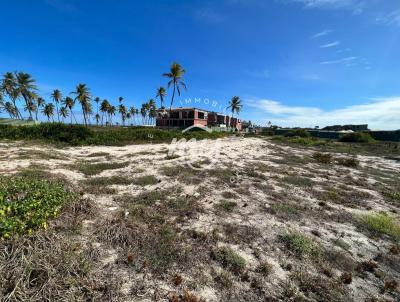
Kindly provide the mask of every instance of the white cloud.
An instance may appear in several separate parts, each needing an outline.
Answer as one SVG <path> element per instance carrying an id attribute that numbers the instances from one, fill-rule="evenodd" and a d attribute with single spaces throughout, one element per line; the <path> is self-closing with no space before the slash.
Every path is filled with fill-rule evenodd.
<path id="1" fill-rule="evenodd" d="M 347 58 L 337 59 L 339 60 L 326 61 L 320 62 L 320 64 L 325 65 L 338 64 L 345 63 L 349 64 L 348 63 L 357 59 L 357 57 L 345 57 Z"/>
<path id="2" fill-rule="evenodd" d="M 266 99 L 252 100 L 247 100 L 247 105 L 262 110 L 266 115 L 266 119 L 258 122 L 264 123 L 268 120 L 270 120 L 275 124 L 282 126 L 288 126 L 293 127 L 297 126 L 306 127 L 311 127 L 318 126 L 323 127 L 328 125 L 343 124 L 369 124 L 371 129 L 376 129 L 389 130 L 400 129 L 400 97 L 395 97 L 391 98 L 386 98 L 372 99 L 370 103 L 350 106 L 344 108 L 333 110 L 323 110 L 317 107 L 310 107 L 288 106 L 276 101 Z"/>
<path id="3" fill-rule="evenodd" d="M 320 45 L 320 48 L 329 48 L 337 46 L 341 44 L 340 41 L 336 41 L 331 43 Z"/>
<path id="4" fill-rule="evenodd" d="M 333 32 L 332 30 L 331 30 L 328 29 L 324 30 L 313 35 L 312 38 L 317 38 L 325 36 Z"/>
<path id="5" fill-rule="evenodd" d="M 336 8 L 351 7 L 356 6 L 362 1 L 356 0 L 293 0 L 291 1 L 303 3 L 305 7 L 312 8 Z"/>
<path id="6" fill-rule="evenodd" d="M 383 15 L 377 17 L 375 21 L 378 23 L 391 25 L 400 26 L 400 9 L 399 9 Z"/>

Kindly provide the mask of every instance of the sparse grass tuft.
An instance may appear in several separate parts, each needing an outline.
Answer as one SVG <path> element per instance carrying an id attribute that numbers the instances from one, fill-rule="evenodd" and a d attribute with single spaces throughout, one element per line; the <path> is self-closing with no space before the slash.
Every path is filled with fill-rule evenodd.
<path id="1" fill-rule="evenodd" d="M 143 176 L 133 179 L 133 184 L 143 186 L 153 185 L 158 183 L 158 182 L 157 178 L 153 175 L 147 175 Z"/>
<path id="2" fill-rule="evenodd" d="M 291 185 L 302 187 L 311 187 L 315 184 L 314 183 L 311 179 L 305 177 L 299 176 L 285 176 L 285 177 L 281 179 L 286 183 L 287 183 Z"/>
<path id="3" fill-rule="evenodd" d="M 322 164 L 330 164 L 332 161 L 332 155 L 329 153 L 323 153 L 317 152 L 312 155 L 313 159 Z"/>
<path id="4" fill-rule="evenodd" d="M 301 233 L 297 232 L 290 232 L 281 236 L 281 239 L 289 250 L 295 254 L 300 257 L 308 256 L 318 254 L 319 250 L 318 246 L 317 246 L 312 239 L 305 235 Z"/>
<path id="5" fill-rule="evenodd" d="M 133 180 L 129 178 L 121 176 L 112 176 L 110 177 L 95 177 L 87 179 L 83 182 L 85 184 L 90 186 L 94 186 L 101 187 L 99 186 L 118 185 L 127 185 L 132 184 Z"/>
<path id="6" fill-rule="evenodd" d="M 359 161 L 355 158 L 350 157 L 348 158 L 338 158 L 337 160 L 337 164 L 340 165 L 347 167 L 355 168 L 359 166 Z"/>
<path id="7" fill-rule="evenodd" d="M 214 260 L 218 262 L 221 266 L 231 271 L 236 274 L 239 274 L 243 272 L 246 266 L 246 263 L 244 258 L 243 258 L 230 248 L 228 247 L 221 247 L 214 250 L 213 250 L 211 255 Z"/>
<path id="8" fill-rule="evenodd" d="M 264 276 L 269 276 L 272 272 L 273 274 L 274 268 L 273 270 L 273 265 L 267 261 L 263 261 L 265 262 L 261 262 L 257 268 L 256 271 Z"/>
<path id="9" fill-rule="evenodd" d="M 374 235 L 382 235 L 384 234 L 389 236 L 396 240 L 400 239 L 400 226 L 399 222 L 395 220 L 395 218 L 388 214 L 384 213 L 368 213 L 370 214 L 361 215 L 360 220 L 363 226 Z"/>
<path id="10" fill-rule="evenodd" d="M 232 212 L 237 205 L 237 203 L 232 201 L 222 200 L 217 204 L 216 203 L 215 208 L 219 210 L 221 210 L 227 212 Z"/>
<path id="11" fill-rule="evenodd" d="M 124 168 L 128 166 L 129 166 L 129 162 L 120 162 L 122 163 L 114 162 L 94 163 L 86 162 L 76 163 L 75 168 L 87 176 L 95 175 L 100 173 L 106 170 L 111 170 Z"/>

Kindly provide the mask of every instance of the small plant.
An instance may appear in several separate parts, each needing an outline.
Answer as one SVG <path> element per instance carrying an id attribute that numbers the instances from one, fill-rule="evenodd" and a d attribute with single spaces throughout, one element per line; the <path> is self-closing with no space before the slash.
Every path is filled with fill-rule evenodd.
<path id="1" fill-rule="evenodd" d="M 0 238 L 8 238 L 16 234 L 26 233 L 30 234 L 35 230 L 39 228 L 47 228 L 48 220 L 57 216 L 65 202 L 72 199 L 73 195 L 65 190 L 62 184 L 47 181 L 32 179 L 21 177 L 13 177 L 9 178 L 0 178 Z"/>
<path id="2" fill-rule="evenodd" d="M 348 158 L 338 158 L 337 160 L 337 164 L 340 165 L 347 167 L 354 168 L 358 167 L 359 166 L 359 162 L 356 158 L 350 157 Z"/>
<path id="3" fill-rule="evenodd" d="M 317 152 L 312 155 L 313 159 L 320 163 L 325 164 L 330 164 L 332 161 L 332 155 L 329 153 L 323 153 Z"/>
<path id="4" fill-rule="evenodd" d="M 301 233 L 297 232 L 291 232 L 283 235 L 281 238 L 284 243 L 289 250 L 295 254 L 300 257 L 313 255 L 318 254 L 319 250 L 318 247 L 311 238 L 308 237 Z"/>
<path id="5" fill-rule="evenodd" d="M 119 169 L 129 166 L 129 162 L 113 163 L 114 162 L 94 163 L 87 162 L 77 163 L 76 167 L 80 172 L 87 176 L 90 176 L 98 174 L 106 170 L 110 170 Z"/>
<path id="6" fill-rule="evenodd" d="M 313 186 L 314 182 L 310 179 L 305 177 L 299 176 L 287 176 L 282 179 L 282 180 L 287 183 L 291 185 L 302 187 L 309 187 Z"/>
<path id="7" fill-rule="evenodd" d="M 376 141 L 371 137 L 372 136 L 368 133 L 359 132 L 355 132 L 353 133 L 349 133 L 345 134 L 339 138 L 340 143 L 341 142 L 360 143 L 371 143 Z"/>
<path id="8" fill-rule="evenodd" d="M 215 207 L 220 210 L 222 210 L 228 212 L 232 212 L 237 205 L 237 203 L 232 201 L 222 200 L 217 204 L 216 203 Z"/>
<path id="9" fill-rule="evenodd" d="M 257 268 L 256 271 L 264 276 L 267 276 L 271 274 L 272 273 L 274 269 L 272 264 L 266 261 L 265 261 L 261 263 L 260 264 Z"/>
<path id="10" fill-rule="evenodd" d="M 395 239 L 400 239 L 400 225 L 393 217 L 388 214 L 384 213 L 371 213 L 360 216 L 360 220 L 363 226 L 368 230 L 374 235 L 381 235 L 385 234 Z"/>
<path id="11" fill-rule="evenodd" d="M 214 260 L 218 262 L 221 266 L 231 271 L 236 274 L 239 274 L 243 272 L 246 266 L 246 263 L 244 258 L 243 258 L 230 248 L 228 247 L 221 247 L 214 250 L 211 255 Z"/>
<path id="12" fill-rule="evenodd" d="M 152 175 L 147 175 L 145 176 L 139 177 L 134 179 L 133 182 L 136 185 L 144 186 L 153 185 L 158 183 L 158 181 L 156 177 Z"/>

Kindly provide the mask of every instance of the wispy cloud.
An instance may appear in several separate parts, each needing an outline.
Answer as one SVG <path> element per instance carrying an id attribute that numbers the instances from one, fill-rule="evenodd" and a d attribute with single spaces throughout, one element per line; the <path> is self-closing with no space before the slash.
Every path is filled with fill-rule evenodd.
<path id="1" fill-rule="evenodd" d="M 277 101 L 265 99 L 253 100 L 246 100 L 247 105 L 263 111 L 273 123 L 282 126 L 292 126 L 313 127 L 317 125 L 322 127 L 324 126 L 338 124 L 361 124 L 368 123 L 372 129 L 385 129 L 387 130 L 400 129 L 400 121 L 397 116 L 400 116 L 400 97 L 394 97 L 392 98 L 385 98 L 371 99 L 371 102 L 364 104 L 350 106 L 334 110 L 323 110 L 317 107 L 310 107 L 288 106 Z"/>
<path id="2" fill-rule="evenodd" d="M 291 0 L 294 2 L 298 2 L 303 3 L 306 7 L 311 8 L 337 8 L 350 7 L 359 5 L 362 1 L 358 0 Z"/>
<path id="3" fill-rule="evenodd" d="M 400 26 L 400 9 L 396 10 L 395 10 L 386 14 L 381 14 L 380 16 L 376 17 L 375 21 L 378 23 L 390 25 Z"/>
<path id="4" fill-rule="evenodd" d="M 331 43 L 320 45 L 320 48 L 329 48 L 337 46 L 341 44 L 340 41 L 336 41 Z"/>
<path id="5" fill-rule="evenodd" d="M 326 61 L 320 62 L 320 64 L 325 65 L 335 64 L 348 63 L 357 59 L 357 57 L 345 57 L 347 58 L 337 59 L 339 60 Z"/>
<path id="6" fill-rule="evenodd" d="M 204 21 L 206 23 L 214 24 L 219 23 L 225 20 L 225 16 L 221 14 L 210 8 L 206 8 L 204 7 L 196 10 L 195 15 L 196 19 L 200 21 Z"/>
<path id="7" fill-rule="evenodd" d="M 332 30 L 331 30 L 328 29 L 324 30 L 313 35 L 312 38 L 317 38 L 325 36 L 333 32 Z"/>

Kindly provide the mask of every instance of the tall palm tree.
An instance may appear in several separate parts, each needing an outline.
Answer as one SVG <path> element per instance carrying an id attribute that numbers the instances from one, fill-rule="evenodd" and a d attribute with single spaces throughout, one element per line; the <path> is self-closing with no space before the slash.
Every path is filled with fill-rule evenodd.
<path id="1" fill-rule="evenodd" d="M 22 120 L 22 116 L 17 106 L 16 102 L 19 96 L 19 92 L 17 86 L 17 82 L 16 78 L 14 74 L 10 72 L 8 72 L 4 74 L 1 84 L 1 90 L 5 92 L 11 101 L 13 106 L 13 110 L 16 114 L 12 115 L 16 118 L 21 118 Z"/>
<path id="2" fill-rule="evenodd" d="M 155 122 L 153 120 L 156 116 L 156 103 L 154 99 L 150 99 L 147 104 L 147 107 L 149 116 L 151 123 Z"/>
<path id="3" fill-rule="evenodd" d="M 22 96 L 25 102 L 25 106 L 28 110 L 29 114 L 29 119 L 33 120 L 32 115 L 31 106 L 29 106 L 29 102 L 32 101 L 32 97 L 33 93 L 37 90 L 37 86 L 35 84 L 35 80 L 27 73 L 21 72 L 17 72 L 19 73 L 16 73 L 17 86 L 17 90 L 18 90 L 20 96 Z"/>
<path id="4" fill-rule="evenodd" d="M 54 108 L 55 108 L 53 103 L 49 103 L 45 105 L 42 111 L 43 114 L 47 117 L 49 122 L 50 122 L 50 118 L 52 118 L 53 123 L 54 121 L 54 117 L 53 119 L 54 113 Z"/>
<path id="5" fill-rule="evenodd" d="M 146 119 L 148 111 L 148 103 L 143 103 L 140 110 L 140 113 L 142 117 L 142 123 L 143 125 L 147 124 L 146 121 Z"/>
<path id="6" fill-rule="evenodd" d="M 36 101 L 36 108 L 35 115 L 35 119 L 38 120 L 38 114 L 40 109 L 44 106 L 45 102 L 44 98 L 38 97 Z"/>
<path id="7" fill-rule="evenodd" d="M 75 100 L 70 97 L 66 97 L 63 102 L 63 105 L 67 108 L 69 109 L 70 113 L 70 122 L 72 125 L 72 118 L 76 119 L 75 120 L 75 123 L 77 123 L 76 117 L 75 116 L 72 110 L 75 104 Z"/>
<path id="8" fill-rule="evenodd" d="M 71 93 L 76 95 L 75 100 L 78 100 L 81 105 L 84 121 L 85 126 L 89 125 L 88 124 L 88 115 L 90 115 L 91 111 L 91 102 L 90 104 L 91 98 L 89 90 L 89 88 L 85 85 L 87 84 L 81 84 L 81 83 L 77 85 L 75 91 Z"/>
<path id="9" fill-rule="evenodd" d="M 179 97 L 181 93 L 181 88 L 187 89 L 186 85 L 183 81 L 183 77 L 185 73 L 185 71 L 179 63 L 173 62 L 170 68 L 170 72 L 169 73 L 165 73 L 162 75 L 170 79 L 168 83 L 168 87 L 169 89 L 172 84 L 173 88 L 173 92 L 170 105 L 170 113 L 172 108 L 174 100 L 175 94 L 177 92 Z"/>
<path id="10" fill-rule="evenodd" d="M 126 114 L 127 116 L 127 111 L 126 107 L 122 104 L 121 103 L 118 107 L 118 111 L 121 116 L 121 118 L 123 126 L 125 126 L 125 121 L 127 117 Z"/>
<path id="11" fill-rule="evenodd" d="M 115 106 L 111 106 L 111 104 L 108 108 L 107 112 L 109 116 L 110 125 L 112 125 L 112 116 L 114 116 L 116 112 L 117 111 Z"/>
<path id="12" fill-rule="evenodd" d="M 241 102 L 242 102 L 239 96 L 234 96 L 229 103 L 229 104 L 227 108 L 230 108 L 232 113 L 232 119 L 235 112 L 238 115 L 240 111 L 243 106 Z M 232 124 L 231 121 L 229 127 L 234 124 Z"/>
<path id="13" fill-rule="evenodd" d="M 60 90 L 56 89 L 55 89 L 51 95 L 51 97 L 54 101 L 56 105 L 56 110 L 58 122 L 60 122 L 60 117 L 58 104 L 61 102 L 62 98 L 62 94 Z"/>
<path id="14" fill-rule="evenodd" d="M 102 114 L 101 119 L 101 123 L 103 127 L 103 125 L 104 115 L 106 119 L 106 125 L 107 123 L 107 118 L 108 112 L 110 105 L 109 101 L 105 99 L 101 102 L 100 109 L 100 110 Z"/>
<path id="15" fill-rule="evenodd" d="M 98 126 L 100 119 L 99 110 L 99 106 L 100 98 L 98 97 L 97 96 L 94 100 L 94 101 L 96 104 L 96 116 L 95 114 L 96 125 Z"/>
<path id="16" fill-rule="evenodd" d="M 123 102 L 124 98 L 123 97 L 119 97 L 119 99 L 118 99 L 120 104 Z"/>
<path id="17" fill-rule="evenodd" d="M 135 122 L 136 109 L 134 107 L 130 107 L 129 112 L 133 121 L 133 125 Z"/>
<path id="18" fill-rule="evenodd" d="M 62 117 L 62 121 L 64 124 L 64 119 L 68 117 L 69 113 L 67 107 L 61 107 L 59 112 L 61 117 Z"/>
<path id="19" fill-rule="evenodd" d="M 12 105 L 14 104 L 10 102 L 6 102 L 4 105 L 4 107 L 5 111 L 9 114 L 10 118 L 18 118 L 19 114 L 17 109 L 16 106 Z"/>
<path id="20" fill-rule="evenodd" d="M 164 87 L 161 87 L 157 88 L 156 98 L 159 98 L 160 100 L 160 106 L 161 104 L 160 108 L 162 109 L 166 108 L 164 106 L 164 99 L 167 95 L 167 92 L 165 88 Z"/>

